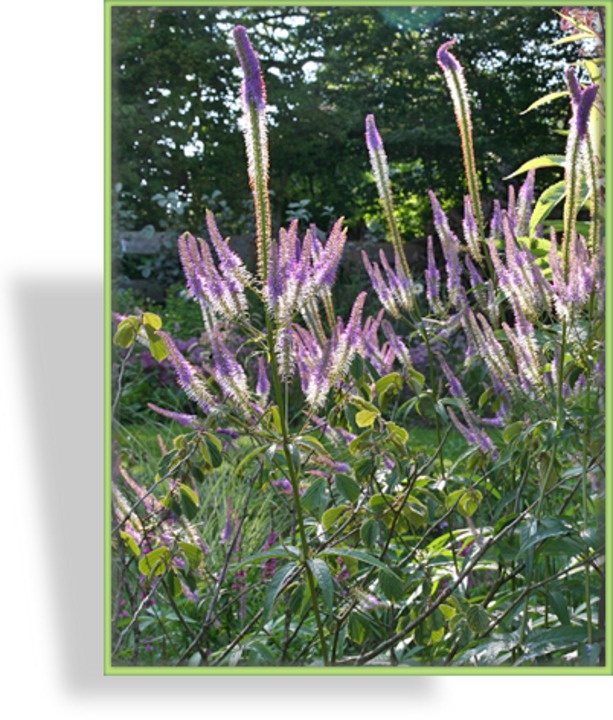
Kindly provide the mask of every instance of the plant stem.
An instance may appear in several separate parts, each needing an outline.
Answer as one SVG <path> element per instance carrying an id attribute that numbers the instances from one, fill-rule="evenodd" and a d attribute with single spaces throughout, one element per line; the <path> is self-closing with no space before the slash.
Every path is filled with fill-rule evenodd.
<path id="1" fill-rule="evenodd" d="M 315 581 L 311 568 L 308 562 L 309 554 L 309 548 L 304 525 L 304 520 L 299 491 L 299 480 L 290 448 L 290 442 L 282 386 L 274 348 L 274 336 L 271 317 L 267 311 L 266 318 L 267 334 L 273 384 L 280 418 L 283 452 L 287 463 L 289 478 L 291 483 L 295 510 L 295 514 L 302 551 L 302 559 L 311 597 L 311 602 L 317 626 L 320 642 L 324 665 L 329 665 L 325 636 L 317 599 Z"/>

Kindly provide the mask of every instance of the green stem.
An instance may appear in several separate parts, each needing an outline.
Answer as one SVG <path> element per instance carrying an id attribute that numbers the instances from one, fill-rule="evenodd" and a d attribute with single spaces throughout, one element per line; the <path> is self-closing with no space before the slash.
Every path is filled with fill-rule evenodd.
<path id="1" fill-rule="evenodd" d="M 298 530 L 302 551 L 302 559 L 311 597 L 311 602 L 319 636 L 324 665 L 329 665 L 328 655 L 324 631 L 317 599 L 315 580 L 309 562 L 309 546 L 307 540 L 299 491 L 299 480 L 290 449 L 290 441 L 282 387 L 274 347 L 274 335 L 272 322 L 268 311 L 266 317 L 267 336 L 273 384 L 279 412 L 281 428 L 283 453 L 287 464 L 289 477 L 291 484 Z"/>

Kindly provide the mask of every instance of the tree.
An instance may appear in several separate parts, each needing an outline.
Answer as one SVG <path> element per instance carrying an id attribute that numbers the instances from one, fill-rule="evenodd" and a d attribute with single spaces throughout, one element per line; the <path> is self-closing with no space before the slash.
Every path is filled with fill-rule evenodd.
<path id="1" fill-rule="evenodd" d="M 290 203 L 308 199 L 308 214 L 316 222 L 329 225 L 331 212 L 345 216 L 355 239 L 363 236 L 368 223 L 374 229 L 380 212 L 364 144 L 364 117 L 374 112 L 388 152 L 401 226 L 408 238 L 425 235 L 431 214 L 425 191 L 433 187 L 448 208 L 460 206 L 464 192 L 459 142 L 447 93 L 435 59 L 437 46 L 451 37 L 458 37 L 457 55 L 465 67 L 474 102 L 476 153 L 486 199 L 500 190 L 502 178 L 534 154 L 563 149 L 564 140 L 556 135 L 560 107 L 552 104 L 527 115 L 518 114 L 544 92 L 562 88 L 562 73 L 556 73 L 556 62 L 575 51 L 567 45 L 549 49 L 548 43 L 559 36 L 557 17 L 550 8 L 352 8 L 348 7 L 212 8 L 121 8 L 113 8 L 113 182 L 122 184 L 119 200 L 132 227 L 145 225 L 201 228 L 206 205 L 216 204 L 226 211 L 224 232 L 238 232 L 250 195 L 245 173 L 243 141 L 237 124 L 239 82 L 229 30 L 238 22 L 247 26 L 263 63 L 270 106 L 271 183 L 275 225 L 284 222 Z"/>

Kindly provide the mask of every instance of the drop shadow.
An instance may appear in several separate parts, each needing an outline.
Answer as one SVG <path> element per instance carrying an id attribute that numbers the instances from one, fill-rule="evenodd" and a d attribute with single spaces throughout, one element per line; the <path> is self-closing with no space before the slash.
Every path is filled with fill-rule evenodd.
<path id="1" fill-rule="evenodd" d="M 35 472 L 37 506 L 31 509 L 32 517 L 45 541 L 42 551 L 49 595 L 46 599 L 55 626 L 57 663 L 66 694 L 90 700 L 122 699 L 140 705 L 144 701 L 198 697 L 221 703 L 246 698 L 269 703 L 274 692 L 275 701 L 295 703 L 302 693 L 317 693 L 318 699 L 351 698 L 352 704 L 384 697 L 392 702 L 414 698 L 420 701 L 434 693 L 439 679 L 431 676 L 303 676 L 297 677 L 191 676 L 104 676 L 104 639 L 104 543 L 103 520 L 104 494 L 104 425 L 103 284 L 100 276 L 79 280 L 69 277 L 48 282 L 24 278 L 15 280 L 12 294 L 17 306 L 20 332 L 18 352 L 27 378 L 25 402 L 31 418 L 31 443 Z"/>

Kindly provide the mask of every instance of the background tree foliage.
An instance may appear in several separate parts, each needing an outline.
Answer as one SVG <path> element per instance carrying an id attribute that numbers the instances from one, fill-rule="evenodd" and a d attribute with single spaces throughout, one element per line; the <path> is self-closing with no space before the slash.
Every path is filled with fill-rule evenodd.
<path id="1" fill-rule="evenodd" d="M 429 233 L 430 213 L 426 190 L 435 189 L 448 209 L 460 206 L 465 192 L 459 142 L 448 93 L 436 63 L 436 48 L 454 35 L 474 100 L 476 152 L 486 200 L 502 190 L 502 178 L 535 154 L 563 151 L 564 139 L 558 132 L 561 107 L 554 102 L 526 115 L 518 114 L 544 93 L 564 87 L 556 63 L 578 51 L 569 45 L 547 47 L 560 34 L 558 17 L 550 7 L 468 8 L 266 7 L 234 8 L 121 7 L 113 9 L 113 170 L 117 216 L 125 229 L 138 229 L 149 223 L 157 229 L 201 229 L 206 206 L 219 213 L 224 233 L 248 232 L 250 194 L 245 174 L 243 141 L 238 124 L 238 95 L 240 81 L 230 36 L 232 26 L 244 23 L 262 60 L 271 108 L 271 183 L 275 224 L 283 223 L 289 214 L 329 227 L 331 215 L 345 215 L 352 240 L 380 234 L 381 215 L 364 142 L 364 118 L 374 112 L 388 152 L 401 227 L 407 240 Z M 551 179 L 543 172 L 540 180 L 545 184 Z"/>

